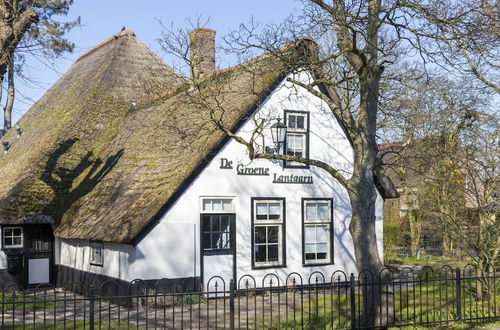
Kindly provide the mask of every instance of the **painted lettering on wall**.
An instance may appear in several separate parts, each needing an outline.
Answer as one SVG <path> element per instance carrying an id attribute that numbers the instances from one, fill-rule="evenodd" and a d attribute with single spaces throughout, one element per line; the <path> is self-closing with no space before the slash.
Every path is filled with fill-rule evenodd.
<path id="1" fill-rule="evenodd" d="M 242 164 L 238 164 L 240 165 L 237 165 L 236 170 L 238 175 L 246 175 L 265 176 L 269 176 L 269 168 L 259 167 L 247 167 Z"/>
<path id="2" fill-rule="evenodd" d="M 225 158 L 221 158 L 220 161 L 221 161 L 220 166 L 221 169 L 231 169 L 233 168 L 232 164 L 233 162 Z"/>
<path id="3" fill-rule="evenodd" d="M 285 183 L 306 184 L 312 184 L 313 182 L 313 178 L 312 176 L 308 176 L 288 175 L 279 175 L 275 173 L 273 175 L 273 183 Z"/>
<path id="4" fill-rule="evenodd" d="M 313 184 L 313 176 L 292 175 L 294 174 L 284 175 L 276 173 L 273 173 L 273 179 L 272 183 L 283 184 Z M 236 174 L 246 176 L 270 176 L 270 168 L 266 167 L 249 167 L 243 164 L 238 164 L 236 167 Z M 233 161 L 226 158 L 220 158 L 220 169 L 233 169 Z"/>

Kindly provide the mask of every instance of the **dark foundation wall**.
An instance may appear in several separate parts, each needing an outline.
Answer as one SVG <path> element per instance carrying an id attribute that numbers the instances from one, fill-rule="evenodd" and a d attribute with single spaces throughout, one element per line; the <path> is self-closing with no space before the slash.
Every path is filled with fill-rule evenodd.
<path id="1" fill-rule="evenodd" d="M 89 295 L 91 286 L 93 287 L 93 293 L 102 296 L 128 295 L 161 293 L 182 292 L 191 292 L 200 290 L 200 278 L 182 278 L 158 280 L 137 280 L 130 282 L 107 276 L 83 271 L 61 265 L 55 265 L 56 275 L 56 286 L 65 288 L 76 293 Z"/>
<path id="2" fill-rule="evenodd" d="M 7 286 L 16 286 L 16 285 L 22 288 L 23 288 L 24 281 L 23 272 L 11 273 L 6 269 L 0 269 L 0 290 L 4 290 Z"/>

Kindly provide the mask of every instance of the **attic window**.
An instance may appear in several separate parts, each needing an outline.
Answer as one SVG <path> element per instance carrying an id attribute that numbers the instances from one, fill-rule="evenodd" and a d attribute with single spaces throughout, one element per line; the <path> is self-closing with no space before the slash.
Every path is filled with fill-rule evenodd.
<path id="1" fill-rule="evenodd" d="M 293 157 L 309 159 L 309 113 L 302 111 L 295 111 L 285 110 L 285 121 L 288 128 L 287 130 L 284 149 L 286 155 L 295 156 Z M 286 161 L 284 164 L 285 167 L 294 168 L 306 168 L 309 166 L 296 162 L 292 162 Z"/>
<path id="2" fill-rule="evenodd" d="M 90 264 L 92 265 L 99 266 L 103 266 L 103 244 L 101 243 L 91 243 L 91 251 Z"/>
<path id="3" fill-rule="evenodd" d="M 23 248 L 23 231 L 22 227 L 4 227 L 3 232 L 3 247 L 6 248 Z"/>

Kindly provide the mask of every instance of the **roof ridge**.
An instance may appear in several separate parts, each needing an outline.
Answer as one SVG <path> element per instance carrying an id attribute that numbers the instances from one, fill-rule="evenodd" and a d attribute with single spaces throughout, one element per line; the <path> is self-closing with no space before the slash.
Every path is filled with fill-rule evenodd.
<path id="1" fill-rule="evenodd" d="M 280 53 L 288 50 L 294 47 L 298 47 L 303 40 L 312 40 L 308 38 L 302 38 L 301 40 L 295 41 L 271 51 L 260 55 L 243 62 L 237 64 L 223 69 L 217 70 L 208 75 L 204 76 L 203 79 L 200 79 L 197 81 L 201 81 L 209 79 L 217 75 L 227 72 L 255 63 L 273 56 Z M 183 85 L 168 89 L 156 96 L 152 97 L 148 99 L 137 100 L 135 104 L 141 105 L 148 104 L 154 102 L 163 98 L 177 91 L 183 86 L 187 84 L 183 84 Z M 192 79 L 187 80 L 191 81 Z"/>
<path id="2" fill-rule="evenodd" d="M 132 30 L 128 29 L 124 29 L 105 40 L 96 46 L 88 50 L 79 57 L 78 58 L 75 62 L 75 63 L 79 61 L 83 58 L 87 56 L 103 46 L 107 44 L 116 39 L 122 38 L 124 37 L 131 36 L 135 37 L 136 36 L 134 32 Z"/>

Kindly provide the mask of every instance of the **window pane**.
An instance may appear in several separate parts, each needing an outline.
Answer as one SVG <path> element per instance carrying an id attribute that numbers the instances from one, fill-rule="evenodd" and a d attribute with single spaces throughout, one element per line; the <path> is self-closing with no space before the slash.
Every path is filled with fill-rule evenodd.
<path id="1" fill-rule="evenodd" d="M 222 211 L 222 201 L 220 200 L 213 200 L 212 207 L 212 211 Z"/>
<path id="2" fill-rule="evenodd" d="M 296 116 L 292 115 L 289 115 L 288 118 L 288 128 L 291 128 L 292 129 L 296 127 Z"/>
<path id="3" fill-rule="evenodd" d="M 297 135 L 295 138 L 295 149 L 298 149 L 303 150 L 304 142 L 304 135 Z"/>
<path id="4" fill-rule="evenodd" d="M 221 231 L 225 232 L 229 232 L 229 217 L 227 216 L 221 216 Z"/>
<path id="5" fill-rule="evenodd" d="M 13 230 L 11 228 L 8 228 L 4 229 L 4 236 L 12 236 Z"/>
<path id="6" fill-rule="evenodd" d="M 206 211 L 212 211 L 212 199 L 203 199 L 203 210 Z"/>
<path id="7" fill-rule="evenodd" d="M 204 216 L 203 219 L 203 231 L 206 232 L 210 231 L 210 227 L 211 223 L 210 220 L 210 216 Z"/>
<path id="8" fill-rule="evenodd" d="M 277 226 L 269 226 L 271 227 L 267 227 L 268 231 L 268 243 L 278 243 L 279 241 L 279 227 Z"/>
<path id="9" fill-rule="evenodd" d="M 221 248 L 225 249 L 229 249 L 230 247 L 230 242 L 229 233 L 223 233 L 222 236 L 222 244 Z"/>
<path id="10" fill-rule="evenodd" d="M 256 203 L 256 207 L 257 219 L 267 219 L 268 209 L 268 204 L 266 203 Z"/>
<path id="11" fill-rule="evenodd" d="M 223 208 L 222 206 L 224 212 L 225 211 L 231 211 L 232 209 L 232 200 L 230 199 L 223 199 L 222 202 Z"/>
<path id="12" fill-rule="evenodd" d="M 323 243 L 327 242 L 328 238 L 328 226 L 324 225 L 322 225 L 316 227 L 316 241 L 319 242 Z"/>
<path id="13" fill-rule="evenodd" d="M 266 245 L 255 245 L 254 250 L 255 248 L 255 262 L 266 262 Z"/>
<path id="14" fill-rule="evenodd" d="M 316 245 L 316 249 L 319 254 L 321 252 L 326 253 L 328 250 L 328 244 L 326 243 L 321 243 Z"/>
<path id="15" fill-rule="evenodd" d="M 278 261 L 279 249 L 278 245 L 277 244 L 273 245 L 275 244 L 268 246 L 268 261 Z"/>
<path id="16" fill-rule="evenodd" d="M 13 242 L 14 240 L 14 245 L 21 245 L 22 241 L 20 237 L 14 237 Z"/>
<path id="17" fill-rule="evenodd" d="M 269 203 L 269 219 L 280 219 L 281 211 L 281 203 Z"/>
<path id="18" fill-rule="evenodd" d="M 256 244 L 261 243 L 265 243 L 266 241 L 266 227 L 264 226 L 255 226 L 255 242 Z"/>
<path id="19" fill-rule="evenodd" d="M 318 219 L 325 220 L 330 220 L 330 216 L 331 214 L 330 210 L 329 203 L 325 202 L 322 202 L 317 204 L 318 206 Z"/>
<path id="20" fill-rule="evenodd" d="M 296 128 L 303 129 L 305 128 L 304 123 L 304 116 L 301 115 L 296 117 Z"/>
<path id="21" fill-rule="evenodd" d="M 306 220 L 313 220 L 317 219 L 317 215 L 316 212 L 317 210 L 316 203 L 306 203 Z"/>
<path id="22" fill-rule="evenodd" d="M 211 235 L 209 234 L 203 234 L 203 249 L 210 249 L 212 248 L 210 239 Z"/>
<path id="23" fill-rule="evenodd" d="M 314 253 L 306 253 L 305 258 L 307 260 L 315 260 L 316 258 L 316 254 Z"/>
<path id="24" fill-rule="evenodd" d="M 210 245 L 212 249 L 220 249 L 221 247 L 221 234 L 219 233 L 214 233 L 212 234 L 211 235 L 211 245 Z"/>
<path id="25" fill-rule="evenodd" d="M 316 234 L 316 226 L 306 226 L 305 229 L 305 242 L 308 243 L 314 243 L 317 241 Z"/>
<path id="26" fill-rule="evenodd" d="M 315 245 L 314 243 L 310 244 L 306 244 L 305 247 L 305 251 L 306 255 L 308 253 L 315 253 L 316 250 Z"/>
<path id="27" fill-rule="evenodd" d="M 10 237 L 5 237 L 4 240 L 4 245 L 9 246 L 13 245 L 12 242 L 12 238 Z"/>
<path id="28" fill-rule="evenodd" d="M 220 218 L 217 216 L 212 216 L 211 219 L 211 231 L 213 232 L 220 231 Z"/>
<path id="29" fill-rule="evenodd" d="M 326 252 L 324 253 L 319 253 L 317 254 L 317 258 L 318 260 L 322 260 L 327 259 L 327 254 Z"/>

